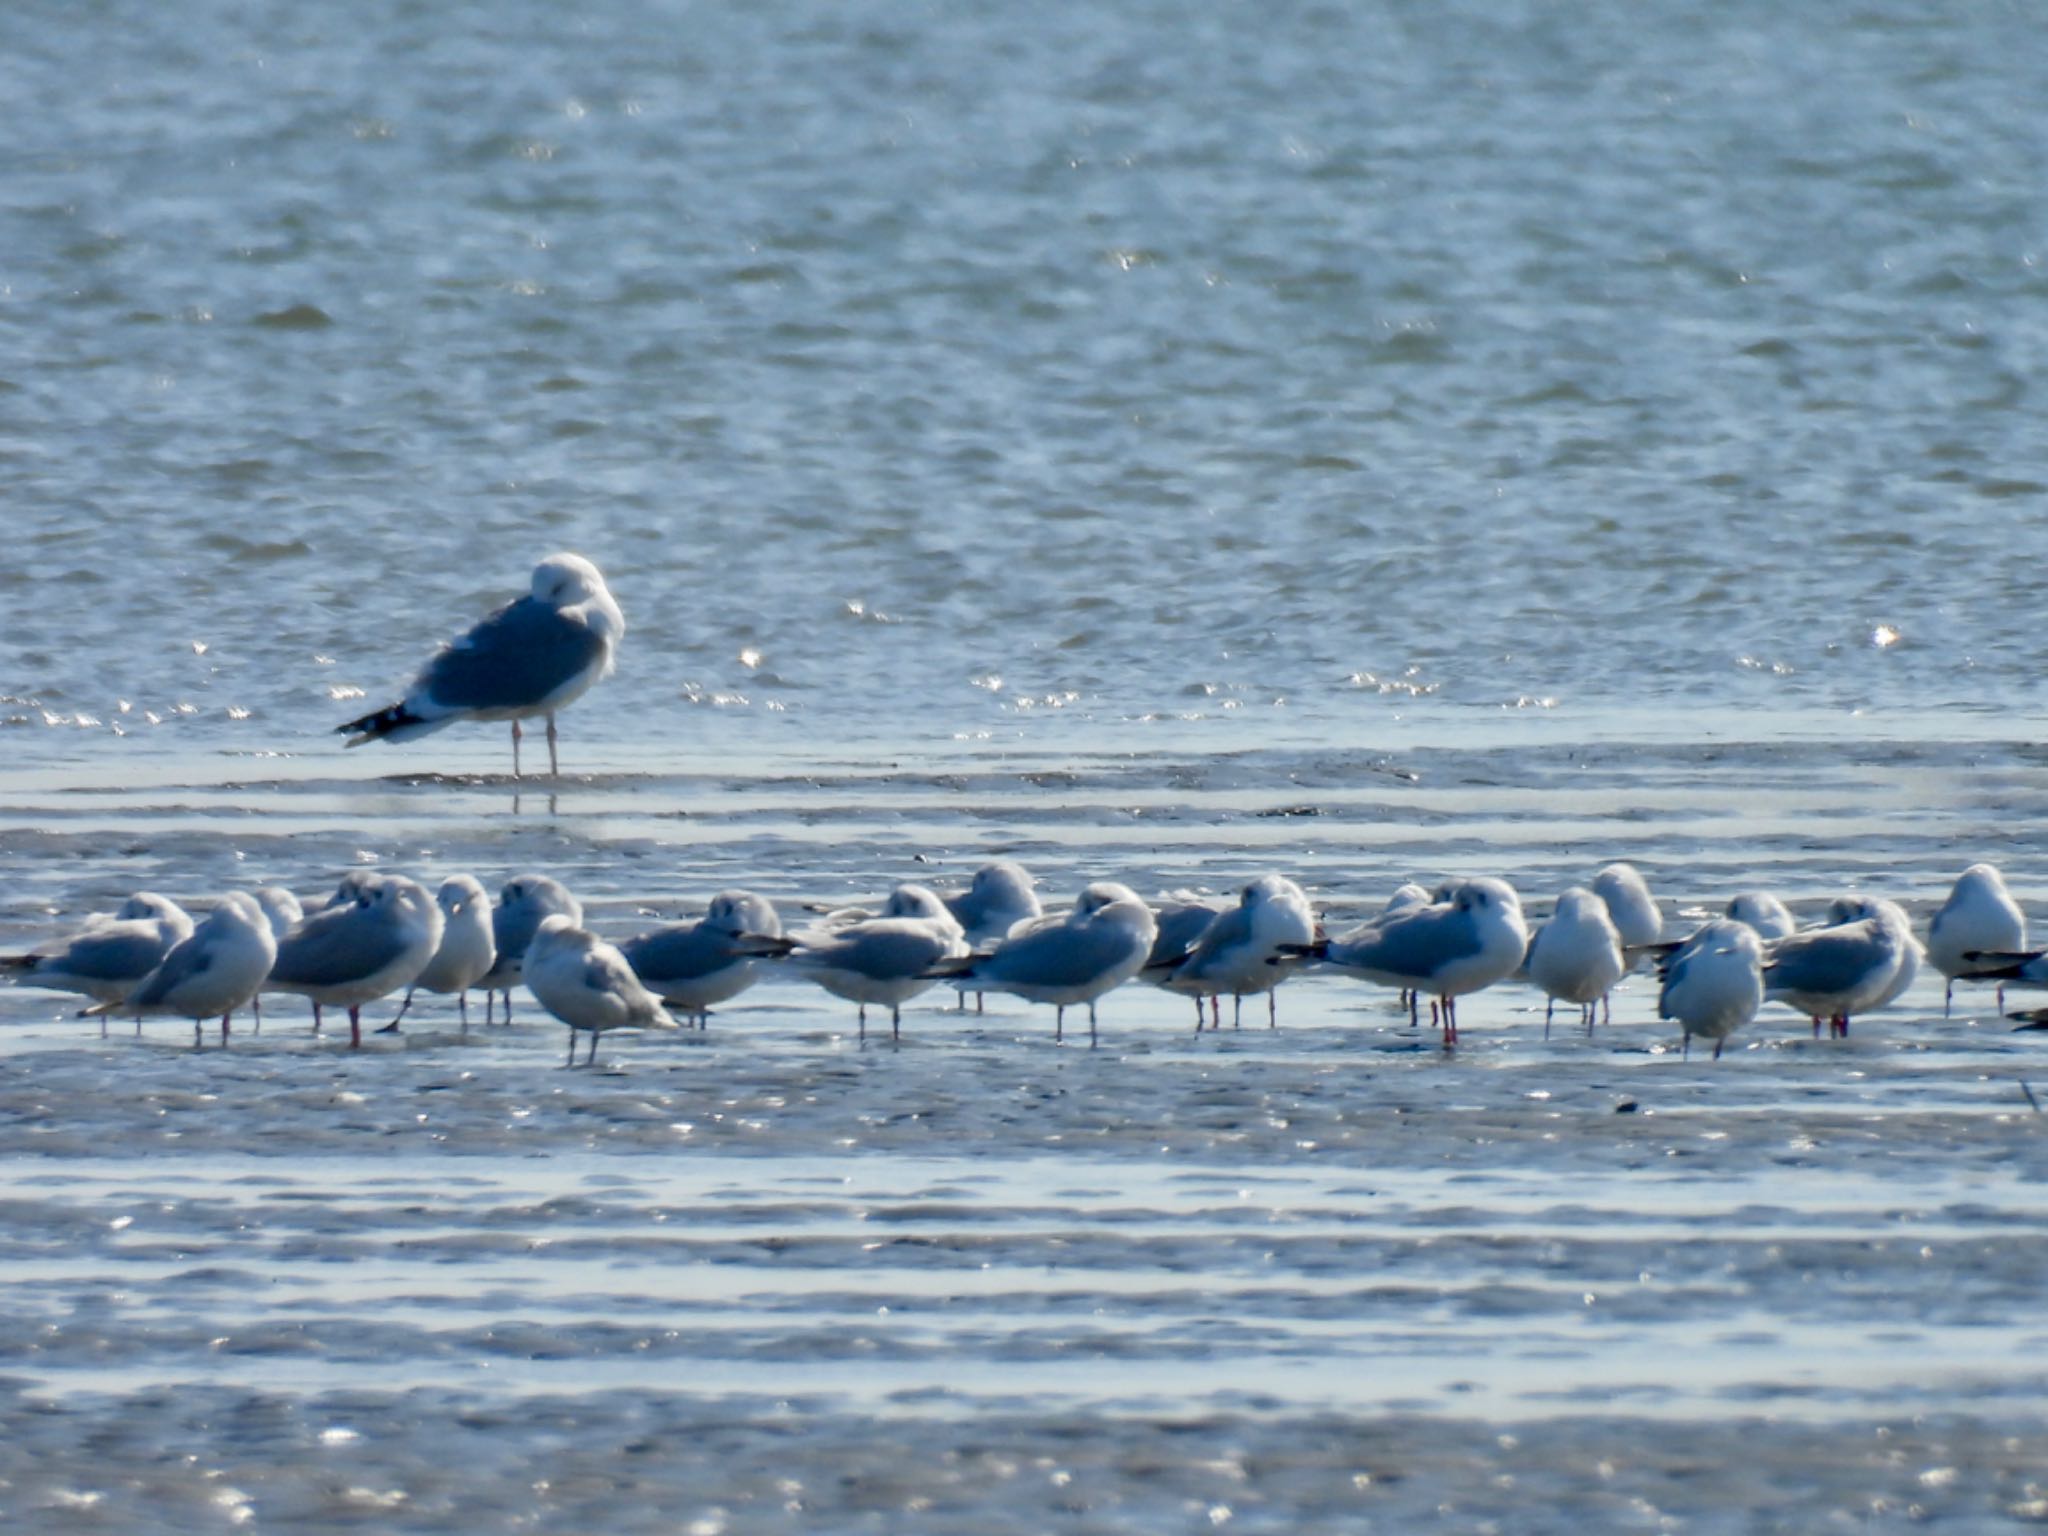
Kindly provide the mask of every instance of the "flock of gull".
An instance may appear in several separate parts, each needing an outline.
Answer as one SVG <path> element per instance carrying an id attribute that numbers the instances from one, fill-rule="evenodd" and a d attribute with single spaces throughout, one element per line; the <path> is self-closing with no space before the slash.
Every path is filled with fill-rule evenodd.
<path id="1" fill-rule="evenodd" d="M 1716 1046 L 1774 1000 L 1845 1036 L 1853 1019 L 1900 997 L 1927 961 L 1949 980 L 2048 981 L 2048 958 L 2025 949 L 2025 917 L 1991 864 L 1967 868 L 1931 921 L 1924 947 L 1896 902 L 1859 896 L 1838 898 L 1820 924 L 1799 929 L 1784 906 L 1766 893 L 1743 893 L 1683 939 L 1667 939 L 1665 916 L 1637 870 L 1617 863 L 1557 897 L 1551 917 L 1531 928 L 1513 886 L 1493 876 L 1397 890 L 1378 915 L 1340 935 L 1327 935 L 1300 885 L 1277 873 L 1250 880 L 1234 905 L 1183 897 L 1153 907 L 1122 883 L 1091 882 L 1066 913 L 1045 914 L 1028 871 L 1006 859 L 981 868 L 966 889 L 943 895 L 922 884 L 897 885 L 879 910 L 833 910 L 788 933 L 770 901 L 742 889 L 718 893 L 701 919 L 664 925 L 614 944 L 584 926 L 581 902 L 555 878 L 532 873 L 508 881 L 494 903 L 473 875 L 453 875 L 433 894 L 407 876 L 357 870 L 311 911 L 281 886 L 228 894 L 198 923 L 170 899 L 146 891 L 57 946 L 3 962 L 22 983 L 87 995 L 91 1017 L 167 1015 L 218 1023 L 225 1046 L 235 1011 L 259 1009 L 263 993 L 309 999 L 316 1033 L 325 1007 L 346 1009 L 352 1046 L 361 1046 L 363 1007 L 402 992 L 395 1032 L 421 992 L 454 996 L 466 1034 L 469 990 L 484 990 L 488 1025 L 501 996 L 506 1024 L 519 983 L 569 1030 L 569 1065 L 585 1032 L 593 1062 L 599 1035 L 612 1029 L 707 1027 L 709 1014 L 779 966 L 856 1005 L 863 1040 L 869 1007 L 888 1008 L 894 1039 L 905 1003 L 942 982 L 966 994 L 1006 993 L 1053 1007 L 1058 1041 L 1068 1007 L 1087 1007 L 1091 1045 L 1098 1040 L 1096 1002 L 1136 978 L 1193 999 L 1196 1029 L 1220 1029 L 1225 996 L 1239 1026 L 1245 998 L 1266 997 L 1269 1027 L 1277 1027 L 1276 989 L 1303 969 L 1321 968 L 1404 992 L 1413 1024 L 1425 997 L 1445 1048 L 1456 1045 L 1458 998 L 1518 978 L 1546 996 L 1545 1037 L 1556 1003 L 1575 1006 L 1588 1033 L 1608 992 L 1647 955 L 1661 968 L 1658 1015 Z"/>
<path id="2" fill-rule="evenodd" d="M 1746 892 L 1682 940 L 1667 940 L 1662 913 L 1637 871 L 1618 863 L 1558 897 L 1552 916 L 1531 930 L 1513 886 L 1493 876 L 1399 889 L 1379 915 L 1336 937 L 1326 934 L 1301 886 L 1277 873 L 1252 879 L 1235 905 L 1174 898 L 1155 908 L 1122 883 L 1090 883 L 1065 914 L 1045 915 L 1028 872 L 1003 860 L 979 870 L 968 889 L 946 896 L 918 884 L 898 885 L 879 911 L 834 911 L 788 934 L 770 902 L 745 890 L 719 893 L 701 920 L 657 928 L 615 946 L 584 926 L 581 903 L 552 877 L 513 878 L 494 903 L 472 875 L 449 877 L 434 895 L 407 876 L 355 871 L 311 911 L 281 886 L 227 895 L 197 922 L 173 901 L 146 891 L 57 946 L 0 962 L 23 983 L 87 995 L 92 1016 L 169 1015 L 219 1023 L 225 1045 L 235 1011 L 250 1009 L 260 1029 L 263 993 L 309 998 L 317 1032 L 324 1007 L 347 1009 L 352 1047 L 361 1045 L 361 1008 L 403 991 L 395 1031 L 419 992 L 455 995 L 466 1032 L 470 989 L 486 991 L 486 1024 L 519 983 L 568 1028 L 571 1065 L 579 1036 L 621 1028 L 679 1028 L 676 1012 L 698 1023 L 778 965 L 855 1004 L 864 1040 L 869 1007 L 886 1007 L 899 1035 L 902 1004 L 943 981 L 965 995 L 999 991 L 1054 1007 L 1057 1040 L 1068 1008 L 1086 1006 L 1094 1043 L 1099 998 L 1138 977 L 1194 999 L 1197 1027 L 1221 1028 L 1221 1000 L 1264 996 L 1275 1025 L 1274 990 L 1299 971 L 1321 967 L 1403 992 L 1414 1024 L 1425 996 L 1445 1047 L 1456 1044 L 1458 998 L 1519 976 L 1550 999 L 1577 1007 L 1588 1030 L 1611 988 L 1647 955 L 1660 965 L 1659 1017 L 1720 1046 L 1768 1001 L 1785 1002 L 1837 1034 L 1910 987 L 1925 956 L 1947 979 L 2048 980 L 2048 960 L 2025 950 L 2025 918 L 1990 864 L 1968 868 L 1932 921 L 1924 949 L 1896 902 L 1851 895 L 1835 902 L 1822 923 L 1801 930 L 1774 897 Z M 515 779 L 524 719 L 544 719 L 551 773 L 559 773 L 556 714 L 612 671 L 626 623 L 593 562 L 564 552 L 537 565 L 527 594 L 494 611 L 429 658 L 399 701 L 341 726 L 351 745 L 408 742 L 461 721 L 510 722 Z"/>

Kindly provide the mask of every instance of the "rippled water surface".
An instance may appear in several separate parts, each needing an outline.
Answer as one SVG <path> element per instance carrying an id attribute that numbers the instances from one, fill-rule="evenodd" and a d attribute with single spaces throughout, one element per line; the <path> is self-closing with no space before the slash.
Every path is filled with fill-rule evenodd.
<path id="1" fill-rule="evenodd" d="M 512 4 L 25 6 L 0 15 L 0 78 L 13 109 L 0 216 L 0 946 L 15 952 L 144 886 L 189 899 L 272 878 L 312 895 L 348 868 L 560 874 L 614 937 L 743 884 L 799 914 L 1014 854 L 1061 898 L 1092 877 L 1218 891 L 1283 868 L 1340 924 L 1408 878 L 1501 872 L 1535 909 L 1612 857 L 1637 861 L 1679 921 L 1763 885 L 1811 916 L 1845 887 L 1895 895 L 1922 924 L 1963 864 L 1990 857 L 2043 913 L 2043 523 L 2040 28 L 2023 8 L 1389 5 L 1256 8 L 614 4 L 592 13 Z M 1055 1047 L 1037 1010 L 921 998 L 892 1047 L 816 991 L 773 979 L 684 1038 L 612 1038 L 585 1073 L 523 993 L 513 1027 L 461 1034 L 439 1010 L 353 1054 L 283 1001 L 224 1052 L 165 1022 L 103 1038 L 52 994 L 0 991 L 0 1515 L 29 1530 L 1808 1530 L 1930 1522 L 1965 1531 L 2048 1520 L 2041 1038 L 1930 978 L 1836 1043 L 1774 1007 L 1717 1063 L 1681 1058 L 1640 977 L 1589 1040 L 1510 987 L 1470 998 L 1452 1058 L 1379 992 L 1309 975 L 1217 1037 L 1191 1033 L 1184 1000 L 1130 988 L 1104 1001 L 1101 1048 Z M 563 717 L 563 780 L 513 783 L 501 727 L 343 755 L 331 732 L 565 546 L 599 561 L 629 619 L 618 674 Z"/>

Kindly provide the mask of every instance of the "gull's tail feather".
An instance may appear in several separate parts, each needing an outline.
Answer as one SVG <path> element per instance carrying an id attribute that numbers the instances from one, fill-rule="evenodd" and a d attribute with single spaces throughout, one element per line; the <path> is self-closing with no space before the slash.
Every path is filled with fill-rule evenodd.
<path id="1" fill-rule="evenodd" d="M 453 721 L 451 716 L 428 718 L 417 713 L 407 701 L 401 701 L 334 728 L 339 732 L 354 733 L 344 745 L 350 749 L 378 739 L 400 743 L 440 730 Z"/>
<path id="2" fill-rule="evenodd" d="M 971 975 L 977 964 L 989 958 L 990 950 L 940 959 L 919 973 L 921 979 L 954 979 Z"/>
<path id="3" fill-rule="evenodd" d="M 1325 937 L 1308 944 L 1297 944 L 1287 943 L 1277 946 L 1278 958 L 1289 959 L 1327 960 L 1330 941 Z"/>
<path id="4" fill-rule="evenodd" d="M 1972 951 L 1965 952 L 1963 959 L 1977 969 L 1955 979 L 1993 980 L 2033 979 L 2029 973 L 2034 964 L 2042 959 L 2044 951 Z"/>
<path id="5" fill-rule="evenodd" d="M 799 947 L 797 941 L 788 937 L 748 933 L 733 937 L 730 947 L 735 956 L 747 958 L 780 958 L 788 956 Z"/>
<path id="6" fill-rule="evenodd" d="M 0 957 L 0 969 L 25 970 L 32 970 L 38 965 L 42 957 L 35 954 Z"/>

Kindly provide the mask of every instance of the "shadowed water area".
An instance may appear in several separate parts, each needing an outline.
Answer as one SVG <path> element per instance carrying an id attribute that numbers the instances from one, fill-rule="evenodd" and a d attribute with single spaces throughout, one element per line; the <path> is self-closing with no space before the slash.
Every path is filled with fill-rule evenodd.
<path id="1" fill-rule="evenodd" d="M 1921 929 L 1963 865 L 1990 858 L 2041 916 L 2043 441 L 2034 389 L 2045 344 L 2040 28 L 2022 8 L 1718 6 L 1006 7 L 370 4 L 339 10 L 203 3 L 19 7 L 0 17 L 0 83 L 13 107 L 0 200 L 0 946 L 15 954 L 146 887 L 195 903 L 265 880 L 320 894 L 349 868 L 564 879 L 614 939 L 742 885 L 802 914 L 1018 857 L 1059 905 L 1092 878 L 1220 893 L 1277 868 L 1339 928 L 1410 878 L 1503 874 L 1535 914 L 1612 858 L 1643 867 L 1679 932 L 1743 888 L 1771 888 L 1809 919 L 1844 889 L 1896 897 Z M 521 992 L 511 1027 L 461 1032 L 438 1001 L 356 1054 L 281 997 L 224 1052 L 168 1021 L 101 1034 L 54 993 L 0 990 L 0 1515 L 35 1531 L 1785 1530 L 2048 1521 L 2042 1040 L 1928 971 L 1900 1001 L 1830 1042 L 1783 1006 L 1688 1062 L 1639 973 L 1589 1038 L 1510 985 L 1465 999 L 1455 1056 L 1378 989 L 1313 974 L 1199 1037 L 1184 999 L 1133 986 L 1103 1000 L 1101 1048 L 1054 1046 L 1046 1010 L 926 994 L 894 1047 L 817 989 L 774 976 L 683 1036 L 608 1036 L 593 1071 L 561 1069 L 562 1031 Z M 391 700 L 432 647 L 502 601 L 556 548 L 595 559 L 627 616 L 618 673 L 562 716 L 562 780 L 514 783 L 502 725 L 344 754 L 333 725 Z"/>

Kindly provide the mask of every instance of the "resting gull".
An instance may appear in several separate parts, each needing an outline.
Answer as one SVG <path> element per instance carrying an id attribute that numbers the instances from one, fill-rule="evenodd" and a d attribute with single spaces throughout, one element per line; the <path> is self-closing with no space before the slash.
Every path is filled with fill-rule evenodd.
<path id="1" fill-rule="evenodd" d="M 558 775 L 556 714 L 611 672 L 625 626 L 622 614 L 595 565 L 577 554 L 560 553 L 543 560 L 533 571 L 530 594 L 498 609 L 436 654 L 420 671 L 401 701 L 336 728 L 350 734 L 349 748 L 379 739 L 400 744 L 462 720 L 511 721 L 514 778 L 520 775 L 521 718 L 545 717 L 551 774 Z"/>

